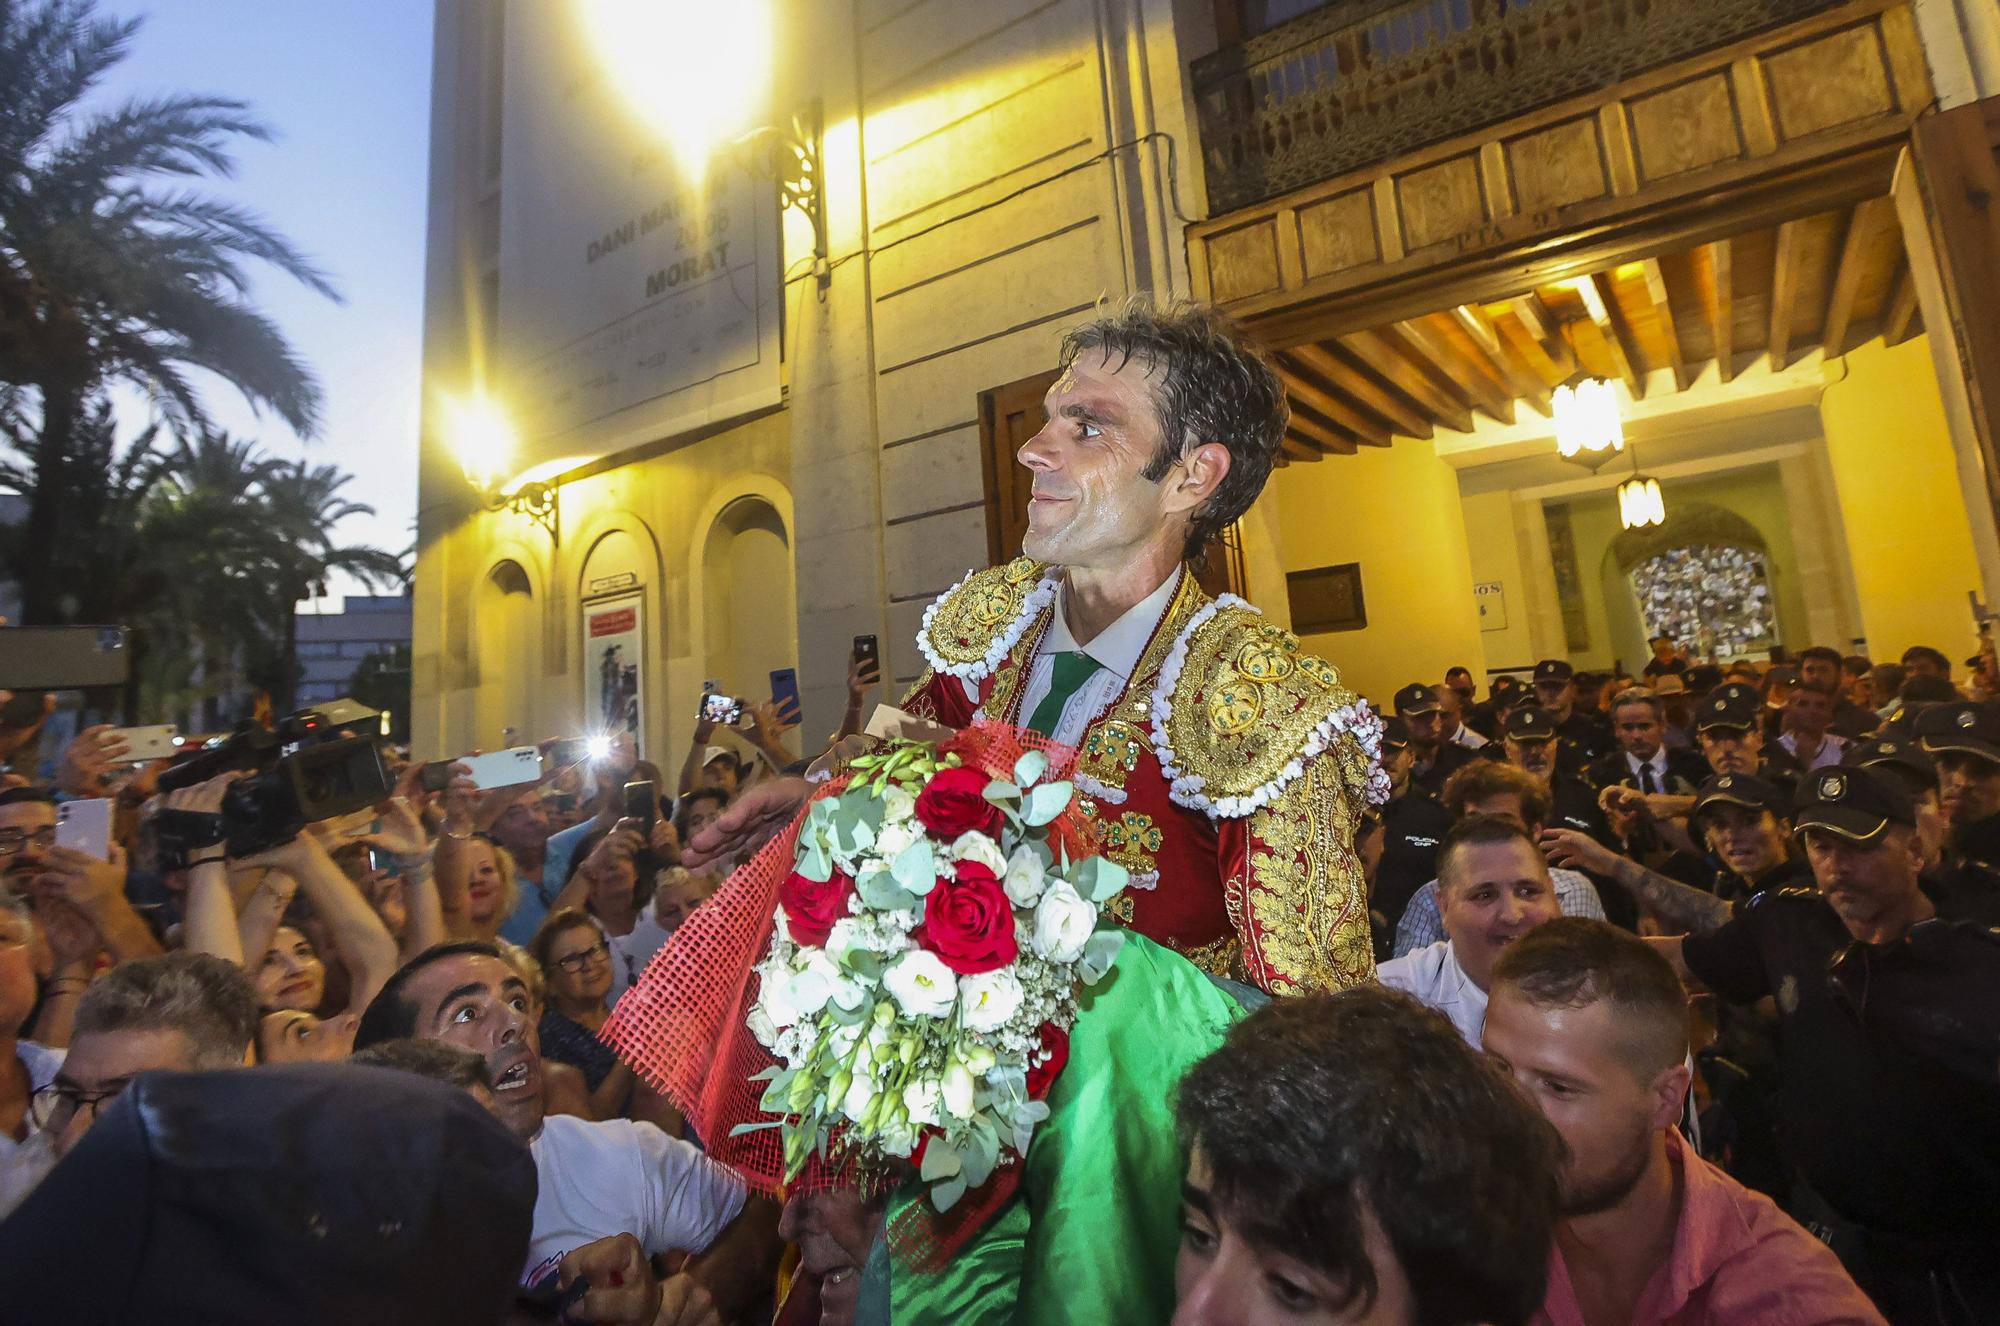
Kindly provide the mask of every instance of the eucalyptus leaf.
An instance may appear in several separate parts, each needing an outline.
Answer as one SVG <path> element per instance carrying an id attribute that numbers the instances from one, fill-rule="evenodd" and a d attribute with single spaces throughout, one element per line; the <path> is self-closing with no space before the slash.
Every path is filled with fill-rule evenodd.
<path id="1" fill-rule="evenodd" d="M 931 1185 L 929 1196 L 935 1209 L 941 1213 L 949 1209 L 964 1197 L 968 1186 L 962 1177 L 953 1177 Z"/>
<path id="2" fill-rule="evenodd" d="M 1030 826 L 1041 826 L 1050 823 L 1067 808 L 1073 796 L 1073 786 L 1065 780 L 1038 786 L 1027 790 L 1023 797 L 1022 818 Z"/>
<path id="3" fill-rule="evenodd" d="M 1014 783 L 997 780 L 988 783 L 982 792 L 983 798 L 991 803 L 1000 804 L 1019 800 L 1023 790 Z"/>
<path id="4" fill-rule="evenodd" d="M 982 1131 L 976 1128 L 969 1135 L 966 1149 L 962 1156 L 963 1178 L 970 1187 L 977 1187 L 987 1181 L 997 1164 L 999 1151 L 997 1137 L 990 1126 Z"/>
<path id="5" fill-rule="evenodd" d="M 918 901 L 917 896 L 901 886 L 891 871 L 879 870 L 866 872 L 857 882 L 857 891 L 864 905 L 875 911 L 890 911 L 916 908 Z"/>
<path id="6" fill-rule="evenodd" d="M 1077 965 L 1079 973 L 1085 984 L 1095 984 L 1111 969 L 1122 947 L 1125 935 L 1121 929 L 1099 929 L 1087 940 Z"/>
<path id="7" fill-rule="evenodd" d="M 731 1129 L 730 1136 L 735 1137 L 770 1129 L 783 1127 L 784 1120 L 771 1120 L 762 1122 L 748 1122 L 737 1125 Z"/>
<path id="8" fill-rule="evenodd" d="M 1125 867 L 1105 857 L 1091 857 L 1077 864 L 1071 871 L 1068 877 L 1072 886 L 1080 895 L 1092 902 L 1102 904 L 1130 885 L 1131 875 Z"/>
<path id="9" fill-rule="evenodd" d="M 1024 787 L 1034 784 L 1047 772 L 1049 762 L 1046 754 L 1039 750 L 1028 750 L 1016 761 L 1013 772 L 1015 781 Z"/>
<path id="10" fill-rule="evenodd" d="M 920 1176 L 926 1183 L 957 1175 L 962 1172 L 962 1159 L 959 1153 L 944 1141 L 941 1136 L 933 1136 L 926 1147 L 920 1167 Z"/>
<path id="11" fill-rule="evenodd" d="M 908 892 L 919 897 L 926 896 L 933 890 L 937 877 L 933 851 L 928 837 L 919 837 L 898 854 L 892 865 L 894 881 Z"/>
<path id="12" fill-rule="evenodd" d="M 832 856 L 825 843 L 816 837 L 809 839 L 802 838 L 800 855 L 796 868 L 799 874 L 814 882 L 823 883 L 829 881 L 833 872 Z"/>

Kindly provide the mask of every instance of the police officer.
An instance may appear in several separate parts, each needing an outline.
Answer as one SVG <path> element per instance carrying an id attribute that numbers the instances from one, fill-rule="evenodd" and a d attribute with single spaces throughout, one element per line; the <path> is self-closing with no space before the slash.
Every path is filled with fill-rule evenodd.
<path id="1" fill-rule="evenodd" d="M 1553 720 L 1560 743 L 1559 757 L 1566 771 L 1576 773 L 1614 747 L 1603 716 L 1584 712 L 1578 704 L 1575 669 L 1563 659 L 1545 659 L 1537 663 L 1533 673 L 1533 684 L 1536 698 Z"/>
<path id="2" fill-rule="evenodd" d="M 1518 679 L 1510 675 L 1503 675 L 1493 679 L 1490 685 L 1488 699 L 1470 707 L 1464 720 L 1467 726 L 1492 743 L 1497 743 L 1503 738 L 1506 714 L 1522 700 L 1523 688 Z M 1502 752 L 1487 749 L 1484 753 L 1490 758 L 1502 758 Z"/>
<path id="3" fill-rule="evenodd" d="M 1923 862 L 1914 805 L 1897 780 L 1878 768 L 1817 770 L 1803 782 L 1794 812 L 1817 887 L 1762 891 L 1712 931 L 1656 941 L 1683 970 L 1735 1005 L 1773 997 L 1779 1024 L 1779 1131 L 1800 1178 L 1791 1213 L 1821 1234 L 1892 1322 L 2000 1322 L 2000 1127 L 2000 1076 L 2000 934 L 1939 915 L 1919 885 Z"/>
<path id="4" fill-rule="evenodd" d="M 1797 763 L 1783 747 L 1766 740 L 1761 721 L 1763 703 L 1755 688 L 1738 681 L 1717 687 L 1702 703 L 1695 715 L 1697 745 L 1713 774 L 1755 774 L 1788 794 L 1797 785 Z"/>
<path id="5" fill-rule="evenodd" d="M 1552 715 L 1538 704 L 1528 703 L 1509 711 L 1504 740 L 1496 744 L 1503 752 L 1507 761 L 1542 781 L 1548 789 L 1552 806 L 1546 828 L 1576 830 L 1614 852 L 1622 851 L 1622 843 L 1614 834 L 1593 787 L 1561 767 L 1560 742 Z M 1635 929 L 1639 910 L 1623 890 L 1610 886 L 1604 878 L 1579 865 L 1581 872 L 1590 875 L 1603 903 L 1607 919 L 1627 929 Z"/>
<path id="6" fill-rule="evenodd" d="M 1434 689 L 1422 683 L 1411 683 L 1396 692 L 1393 701 L 1395 714 L 1407 724 L 1413 757 L 1412 780 L 1418 788 L 1435 797 L 1439 795 L 1451 774 L 1475 757 L 1470 749 L 1444 741 L 1442 703 Z"/>
<path id="7" fill-rule="evenodd" d="M 1772 888 L 1811 886 L 1811 873 L 1804 861 L 1791 852 L 1790 799 L 1777 786 L 1750 774 L 1720 774 L 1705 781 L 1697 794 L 1690 818 L 1691 833 L 1718 863 L 1710 891 L 1733 904 Z"/>
<path id="8" fill-rule="evenodd" d="M 1935 760 L 1939 782 L 1939 806 L 1945 825 L 1943 863 L 1930 881 L 1941 912 L 1947 910 L 1989 926 L 2000 925 L 2000 703 L 1988 701 L 1933 705 L 1918 716 L 1916 726 L 1921 748 Z"/>
<path id="9" fill-rule="evenodd" d="M 1391 780 L 1391 799 L 1377 812 L 1383 826 L 1382 854 L 1376 869 L 1371 908 L 1390 922 L 1378 960 L 1386 960 L 1395 920 L 1401 917 L 1413 894 L 1436 875 L 1436 854 L 1453 821 L 1437 798 L 1414 786 L 1410 776 L 1414 759 L 1406 719 L 1393 716 L 1385 721 L 1382 762 Z"/>

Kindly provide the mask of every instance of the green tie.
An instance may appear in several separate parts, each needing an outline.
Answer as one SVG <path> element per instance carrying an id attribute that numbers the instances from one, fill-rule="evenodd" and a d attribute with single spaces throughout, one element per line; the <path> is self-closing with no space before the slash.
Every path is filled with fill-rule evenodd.
<path id="1" fill-rule="evenodd" d="M 1028 727 L 1047 736 L 1053 736 L 1066 705 L 1084 683 L 1098 671 L 1099 666 L 1087 653 L 1080 651 L 1055 651 L 1053 655 L 1053 671 L 1051 687 L 1030 718 Z"/>

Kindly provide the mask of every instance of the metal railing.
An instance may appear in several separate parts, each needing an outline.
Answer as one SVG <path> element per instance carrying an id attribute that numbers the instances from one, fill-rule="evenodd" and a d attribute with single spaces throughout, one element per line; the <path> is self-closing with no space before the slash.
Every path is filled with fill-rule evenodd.
<path id="1" fill-rule="evenodd" d="M 1192 70 L 1212 217 L 1570 97 L 1610 86 L 1640 73 L 1843 3 L 1839 0 L 1336 0 L 1193 63 Z"/>

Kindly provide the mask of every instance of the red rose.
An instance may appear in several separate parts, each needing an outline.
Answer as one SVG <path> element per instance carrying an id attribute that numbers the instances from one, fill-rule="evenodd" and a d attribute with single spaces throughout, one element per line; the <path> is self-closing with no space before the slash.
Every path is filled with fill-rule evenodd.
<path id="1" fill-rule="evenodd" d="M 1042 1030 L 1042 1049 L 1048 1056 L 1045 1062 L 1029 1070 L 1026 1082 L 1027 1096 L 1032 1100 L 1044 1099 L 1049 1088 L 1067 1064 L 1070 1040 L 1067 1030 L 1046 1023 Z"/>
<path id="2" fill-rule="evenodd" d="M 797 944 L 823 947 L 834 923 L 847 914 L 847 899 L 854 886 L 851 878 L 835 870 L 827 882 L 816 882 L 796 872 L 789 875 L 780 887 L 779 902 L 785 912 L 790 935 Z"/>
<path id="3" fill-rule="evenodd" d="M 937 955 L 947 968 L 960 975 L 978 974 L 1003 967 L 1014 961 L 1018 951 L 1012 907 L 994 872 L 975 861 L 958 862 L 956 881 L 940 877 L 926 900 L 924 923 L 916 934 L 921 945 Z"/>
<path id="4" fill-rule="evenodd" d="M 973 768 L 961 766 L 938 771 L 929 781 L 915 802 L 915 815 L 935 837 L 949 841 L 970 829 L 995 834 L 1003 821 L 1000 808 L 984 799 L 983 792 L 989 781 L 986 775 Z"/>

